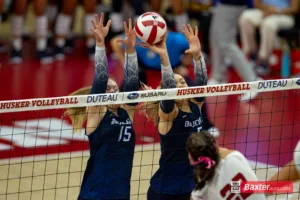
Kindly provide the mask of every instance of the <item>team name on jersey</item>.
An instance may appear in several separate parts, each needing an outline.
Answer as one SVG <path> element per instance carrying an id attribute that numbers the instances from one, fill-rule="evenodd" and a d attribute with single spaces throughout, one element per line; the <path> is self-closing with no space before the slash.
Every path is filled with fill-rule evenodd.
<path id="1" fill-rule="evenodd" d="M 193 121 L 185 121 L 185 127 L 196 127 L 201 125 L 202 124 L 202 120 L 199 116 L 199 118 Z"/>
<path id="2" fill-rule="evenodd" d="M 120 122 L 114 118 L 113 118 L 111 122 L 111 125 L 117 124 L 120 125 L 131 125 L 132 124 L 130 120 L 128 119 L 127 118 L 126 122 Z"/>

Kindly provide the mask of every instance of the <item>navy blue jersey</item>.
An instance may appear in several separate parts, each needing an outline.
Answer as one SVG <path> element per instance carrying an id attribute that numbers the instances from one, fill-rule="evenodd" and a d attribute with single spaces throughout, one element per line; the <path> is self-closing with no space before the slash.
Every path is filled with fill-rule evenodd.
<path id="1" fill-rule="evenodd" d="M 130 195 L 130 182 L 133 162 L 135 143 L 135 134 L 133 129 L 133 125 L 125 109 L 119 108 L 118 112 L 118 116 L 108 110 L 105 114 L 100 124 L 93 133 L 88 136 L 90 148 L 90 157 L 88 161 L 81 188 L 79 198 L 96 200 L 109 199 L 129 199 Z"/>
<path id="2" fill-rule="evenodd" d="M 166 194 L 181 194 L 185 193 L 190 192 L 194 189 L 195 184 L 194 183 L 193 167 L 190 165 L 186 148 L 186 142 L 192 132 L 200 132 L 202 129 L 202 117 L 198 105 L 191 102 L 189 102 L 192 113 L 184 112 L 180 109 L 176 119 L 174 120 L 173 125 L 169 132 L 165 135 L 160 134 L 161 154 L 158 171 L 155 173 L 150 182 L 150 188 L 159 193 Z"/>

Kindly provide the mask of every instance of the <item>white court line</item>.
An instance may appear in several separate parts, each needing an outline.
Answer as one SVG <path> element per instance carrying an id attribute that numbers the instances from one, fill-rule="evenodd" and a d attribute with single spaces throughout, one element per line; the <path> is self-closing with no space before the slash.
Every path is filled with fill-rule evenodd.
<path id="1" fill-rule="evenodd" d="M 15 158 L 5 159 L 0 160 L 0 165 L 4 165 L 22 163 L 26 162 L 41 161 L 46 161 L 51 160 L 68 158 L 79 157 L 83 157 L 89 156 L 89 150 L 82 150 L 84 151 L 79 151 L 69 152 L 54 154 L 30 156 L 22 157 Z M 160 150 L 160 143 L 155 143 L 151 144 L 147 144 L 137 145 L 135 147 L 135 152 L 140 152 L 153 150 L 158 151 Z"/>
<path id="2" fill-rule="evenodd" d="M 89 150 L 82 150 L 84 151 L 79 151 L 69 152 L 54 154 L 30 156 L 7 159 L 0 160 L 0 165 L 10 164 L 14 164 L 23 162 L 38 161 L 44 161 L 49 160 L 60 159 L 76 157 L 89 156 Z M 137 145 L 135 147 L 135 152 L 140 152 L 153 150 L 158 151 L 160 150 L 160 143 L 155 143 L 151 144 L 147 144 Z M 252 160 L 248 160 L 248 161 L 251 166 L 255 166 L 256 169 L 262 169 L 271 168 L 275 169 L 279 167 L 274 165 L 258 162 Z"/>
<path id="3" fill-rule="evenodd" d="M 60 159 L 78 157 L 88 157 L 89 155 L 89 150 L 85 150 L 83 151 L 71 152 L 55 154 L 45 155 L 32 156 L 19 158 L 14 158 L 10 159 L 0 160 L 0 165 L 14 164 L 27 162 L 40 161 L 44 161 Z M 267 174 L 271 172 L 272 174 L 277 172 L 280 168 L 281 167 L 265 163 L 255 161 L 251 160 L 247 160 L 252 168 L 256 171 L 262 172 L 263 174 Z M 153 150 L 158 151 L 160 150 L 160 143 L 154 143 L 152 144 L 148 144 L 136 145 L 135 150 L 135 152 L 140 152 L 149 151 Z M 269 196 L 268 195 L 267 200 L 296 200 L 299 193 L 293 193 L 295 194 L 285 195 L 277 195 Z M 295 183 L 294 186 L 294 192 L 298 192 L 297 191 L 299 187 L 299 183 Z M 259 177 L 258 177 L 261 181 L 265 178 Z M 262 177 L 266 177 L 265 175 Z"/>

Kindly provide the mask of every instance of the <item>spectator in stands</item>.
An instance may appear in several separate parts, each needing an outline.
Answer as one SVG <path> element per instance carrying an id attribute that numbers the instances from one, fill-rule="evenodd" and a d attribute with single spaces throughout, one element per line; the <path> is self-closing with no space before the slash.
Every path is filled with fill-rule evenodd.
<path id="1" fill-rule="evenodd" d="M 187 11 L 190 19 L 196 19 L 198 22 L 199 30 L 201 34 L 201 41 L 203 52 L 207 55 L 209 55 L 209 32 L 212 14 L 212 12 L 213 0 L 189 0 Z"/>
<path id="2" fill-rule="evenodd" d="M 1 25 L 2 17 L 2 13 L 4 5 L 4 0 L 0 0 L 0 27 Z"/>
<path id="3" fill-rule="evenodd" d="M 293 15 L 298 11 L 299 0 L 254 0 L 254 9 L 245 10 L 241 16 L 239 21 L 242 43 L 243 49 L 246 54 L 249 55 L 250 59 L 257 63 L 255 64 L 257 65 L 256 70 L 259 75 L 268 75 L 271 71 L 268 64 L 268 58 L 272 52 L 278 30 L 292 28 L 294 25 L 294 19 Z M 256 40 L 255 41 L 256 29 L 258 27 L 260 28 L 260 32 L 261 40 L 259 49 L 257 49 Z"/>
<path id="4" fill-rule="evenodd" d="M 125 1 L 116 0 L 112 0 L 112 12 L 110 15 L 110 19 L 115 23 L 112 23 L 111 30 L 113 34 L 112 35 L 114 36 L 120 34 L 124 31 L 123 28 L 123 22 L 124 20 L 121 11 L 125 2 Z M 137 18 L 137 17 L 145 12 L 144 9 L 144 1 L 142 0 L 129 0 L 129 2 L 131 5 L 135 13 L 135 18 Z M 135 22 L 135 19 L 134 20 Z"/>
<path id="5" fill-rule="evenodd" d="M 174 15 L 175 27 L 176 31 L 177 31 L 181 32 L 182 28 L 182 27 L 184 24 L 188 24 L 189 19 L 187 13 L 186 14 L 184 4 L 184 0 L 171 0 L 172 10 L 172 14 Z M 159 13 L 160 13 L 162 2 L 162 0 L 151 0 L 151 3 L 152 11 Z"/>
<path id="6" fill-rule="evenodd" d="M 71 27 L 73 15 L 77 5 L 78 0 L 70 0 L 66 1 L 63 1 L 63 6 L 62 11 L 58 16 L 56 25 L 55 30 L 56 35 L 55 48 L 55 58 L 58 60 L 62 60 L 65 58 L 64 53 L 64 47 L 66 42 L 66 38 L 71 31 Z M 91 22 L 92 19 L 94 19 L 94 15 L 96 10 L 96 0 L 84 0 L 83 2 L 83 6 L 85 10 L 84 25 L 84 33 L 86 37 L 86 43 L 88 50 L 88 54 L 90 59 L 94 59 L 95 40 L 89 30 L 89 26 Z"/>
<path id="7" fill-rule="evenodd" d="M 240 15 L 246 7 L 248 0 L 221 0 L 218 4 L 215 9 L 214 14 L 212 21 L 210 33 L 210 43 L 212 54 L 211 58 L 212 60 L 213 73 L 212 74 L 212 79 L 209 80 L 209 84 L 220 84 L 228 82 L 226 74 L 227 68 L 225 65 L 225 58 L 229 58 L 233 64 L 234 68 L 238 73 L 242 80 L 248 82 L 257 80 L 258 78 L 250 64 L 246 58 L 244 54 L 238 46 L 236 40 L 238 25 L 238 20 Z M 241 96 L 241 101 L 247 101 L 256 97 L 258 93 L 246 93 Z"/>
<path id="8" fill-rule="evenodd" d="M 48 20 L 45 15 L 45 11 L 47 4 L 47 0 L 33 0 L 33 6 L 36 17 L 36 46 L 37 50 L 38 58 L 42 64 L 47 64 L 52 62 L 52 57 L 49 56 L 46 51 L 47 43 Z M 12 37 L 13 35 L 12 43 L 11 62 L 17 64 L 22 63 L 22 36 L 24 25 L 24 16 L 26 11 L 27 5 L 28 0 L 19 0 L 17 1 L 13 1 L 14 5 L 14 14 L 12 18 Z"/>

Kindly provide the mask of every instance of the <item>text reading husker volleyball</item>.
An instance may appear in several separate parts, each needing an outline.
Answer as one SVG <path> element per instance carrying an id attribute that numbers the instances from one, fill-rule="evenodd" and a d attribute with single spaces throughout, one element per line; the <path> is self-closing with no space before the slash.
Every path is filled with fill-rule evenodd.
<path id="1" fill-rule="evenodd" d="M 71 97 L 69 98 L 54 99 L 40 100 L 27 101 L 15 102 L 8 102 L 0 103 L 0 109 L 9 109 L 17 108 L 36 107 L 42 107 L 59 105 L 76 104 L 78 104 L 78 100 L 77 97 Z"/>
<path id="2" fill-rule="evenodd" d="M 182 95 L 196 94 L 213 93 L 217 92 L 218 93 L 222 92 L 239 91 L 244 91 L 251 90 L 250 85 L 248 84 L 243 84 L 239 85 L 235 85 L 217 86 L 212 86 L 204 88 L 197 88 L 179 89 L 177 92 L 177 96 Z"/>

